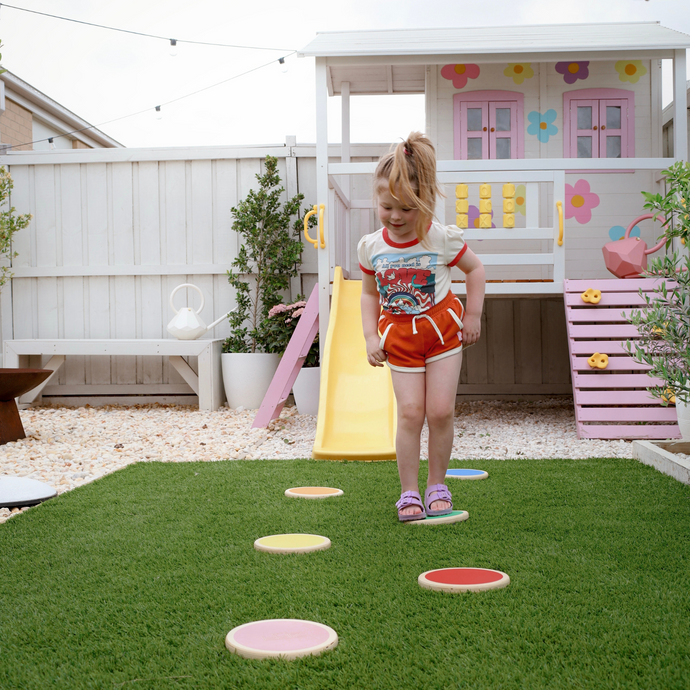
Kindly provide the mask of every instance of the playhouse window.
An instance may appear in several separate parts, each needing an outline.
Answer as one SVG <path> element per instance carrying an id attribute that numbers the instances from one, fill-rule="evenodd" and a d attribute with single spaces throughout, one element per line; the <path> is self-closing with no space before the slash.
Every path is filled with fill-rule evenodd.
<path id="1" fill-rule="evenodd" d="M 634 110 L 633 93 L 618 89 L 587 89 L 564 94 L 564 157 L 589 158 L 622 158 L 634 156 Z"/>
<path id="2" fill-rule="evenodd" d="M 503 91 L 477 91 L 454 95 L 455 158 L 466 160 L 499 159 L 523 158 L 522 124 L 523 108 L 523 94 Z"/>

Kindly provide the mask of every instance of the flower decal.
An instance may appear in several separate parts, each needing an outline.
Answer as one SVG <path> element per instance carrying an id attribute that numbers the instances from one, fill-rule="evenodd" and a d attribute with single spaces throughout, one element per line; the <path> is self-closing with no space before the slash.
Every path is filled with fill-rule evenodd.
<path id="1" fill-rule="evenodd" d="M 563 75 L 564 82 L 568 84 L 572 84 L 579 80 L 587 79 L 589 75 L 589 68 L 588 70 L 589 61 L 582 61 L 578 62 L 557 62 L 555 68 L 557 73 Z"/>
<path id="2" fill-rule="evenodd" d="M 580 179 L 572 186 L 566 183 L 566 190 L 565 194 L 566 198 L 566 219 L 573 218 L 580 224 L 586 224 L 591 220 L 592 214 L 592 209 L 597 207 L 600 202 L 599 196 L 590 191 L 590 186 L 588 180 Z"/>
<path id="3" fill-rule="evenodd" d="M 479 208 L 474 205 L 470 205 L 468 211 L 468 228 L 479 228 Z M 494 228 L 497 226 L 493 223 L 494 212 L 493 209 L 491 213 L 492 223 L 491 227 Z"/>
<path id="4" fill-rule="evenodd" d="M 647 74 L 647 70 L 640 60 L 632 60 L 628 61 L 617 61 L 615 64 L 615 68 L 619 75 L 619 79 L 623 82 L 637 83 L 641 77 Z"/>
<path id="5" fill-rule="evenodd" d="M 480 70 L 479 66 L 475 64 L 450 64 L 444 66 L 441 70 L 441 75 L 446 79 L 451 80 L 455 88 L 460 89 L 467 85 L 468 79 L 475 79 L 479 76 Z"/>
<path id="6" fill-rule="evenodd" d="M 617 225 L 610 228 L 609 232 L 609 236 L 612 241 L 616 241 L 624 237 L 626 228 L 622 226 Z M 640 237 L 641 235 L 640 228 L 636 224 L 631 231 L 630 237 Z"/>
<path id="7" fill-rule="evenodd" d="M 525 217 L 526 213 L 526 187 L 523 183 L 516 186 L 515 195 L 515 201 L 516 211 Z"/>
<path id="8" fill-rule="evenodd" d="M 537 111 L 533 111 L 528 114 L 528 119 L 531 124 L 527 128 L 527 133 L 531 135 L 536 135 L 541 143 L 547 143 L 550 137 L 558 133 L 558 128 L 553 124 L 557 116 L 557 112 L 553 109 L 549 109 L 543 115 Z"/>
<path id="9" fill-rule="evenodd" d="M 504 71 L 504 75 L 513 79 L 515 84 L 522 84 L 527 79 L 534 77 L 534 71 L 530 63 L 511 63 Z"/>

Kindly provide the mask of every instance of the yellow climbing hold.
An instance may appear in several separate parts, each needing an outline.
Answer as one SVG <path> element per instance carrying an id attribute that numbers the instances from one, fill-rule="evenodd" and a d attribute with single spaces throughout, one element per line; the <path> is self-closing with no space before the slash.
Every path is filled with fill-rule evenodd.
<path id="1" fill-rule="evenodd" d="M 601 291 L 591 288 L 590 288 L 581 294 L 581 298 L 584 302 L 588 303 L 597 304 L 601 299 Z"/>
<path id="2" fill-rule="evenodd" d="M 595 353 L 587 360 L 590 367 L 600 369 L 606 369 L 608 365 L 608 355 L 599 353 Z"/>

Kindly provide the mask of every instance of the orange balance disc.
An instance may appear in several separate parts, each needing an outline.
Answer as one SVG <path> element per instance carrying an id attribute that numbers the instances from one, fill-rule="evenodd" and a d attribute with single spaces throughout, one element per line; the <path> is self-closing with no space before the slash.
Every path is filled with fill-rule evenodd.
<path id="1" fill-rule="evenodd" d="M 509 576 L 505 573 L 492 569 L 465 567 L 452 567 L 427 571 L 421 574 L 418 579 L 419 586 L 429 589 L 450 592 L 481 591 L 506 587 L 510 582 Z"/>
<path id="2" fill-rule="evenodd" d="M 338 645 L 338 636 L 332 628 L 316 622 L 296 619 L 272 619 L 247 623 L 230 630 L 225 639 L 225 644 L 228 650 L 241 656 L 252 659 L 281 658 L 289 660 L 310 655 L 317 655 Z"/>
<path id="3" fill-rule="evenodd" d="M 305 553 L 313 551 L 328 549 L 331 545 L 330 539 L 319 535 L 295 533 L 297 534 L 287 534 L 273 535 L 259 538 L 254 542 L 254 546 L 257 550 L 275 553 Z"/>
<path id="4" fill-rule="evenodd" d="M 286 496 L 311 499 L 316 499 L 340 496 L 344 493 L 341 489 L 327 487 L 302 486 L 304 487 L 300 487 L 290 488 L 285 491 Z"/>

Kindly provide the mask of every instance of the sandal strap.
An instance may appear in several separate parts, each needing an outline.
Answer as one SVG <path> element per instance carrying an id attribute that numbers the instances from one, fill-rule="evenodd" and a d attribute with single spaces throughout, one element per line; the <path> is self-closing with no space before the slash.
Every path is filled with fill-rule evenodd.
<path id="1" fill-rule="evenodd" d="M 414 506 L 418 507 L 423 510 L 424 506 L 422 502 L 421 496 L 418 492 L 410 491 L 402 493 L 400 499 L 396 503 L 396 508 L 399 510 L 403 509 L 407 507 Z"/>
<path id="2" fill-rule="evenodd" d="M 452 503 L 452 496 L 446 484 L 435 484 L 427 487 L 425 494 L 425 503 L 428 505 L 438 500 L 445 501 Z M 435 493 L 437 497 L 431 498 L 431 494 Z"/>

